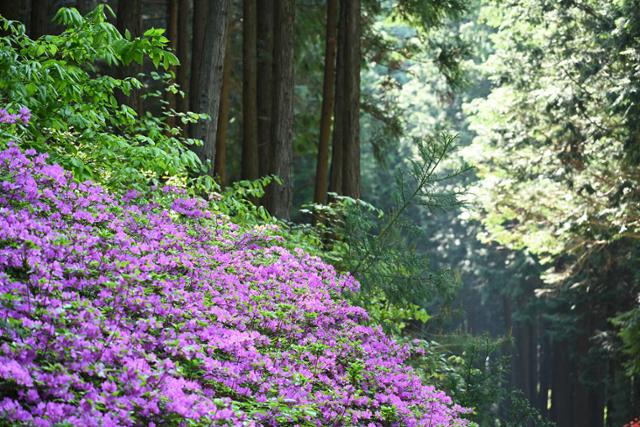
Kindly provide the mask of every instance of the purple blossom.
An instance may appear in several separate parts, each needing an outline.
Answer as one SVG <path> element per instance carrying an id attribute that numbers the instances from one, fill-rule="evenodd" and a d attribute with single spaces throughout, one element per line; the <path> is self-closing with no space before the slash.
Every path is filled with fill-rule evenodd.
<path id="1" fill-rule="evenodd" d="M 0 108 L 0 123 L 10 124 L 14 124 L 19 120 L 25 125 L 29 123 L 31 116 L 31 111 L 26 107 L 22 105 L 19 110 L 18 114 L 12 114 L 8 112 L 6 108 Z"/>
<path id="2" fill-rule="evenodd" d="M 23 106 L 19 109 L 18 117 L 24 124 L 28 124 L 30 120 L 31 116 L 31 112 L 27 107 Z"/>
<path id="3" fill-rule="evenodd" d="M 59 166 L 46 164 L 46 156 L 23 152 L 12 143 L 0 156 L 0 320 L 0 421 L 47 426 L 65 422 L 75 426 L 104 426 L 165 425 L 188 420 L 204 425 L 279 425 L 284 418 L 295 424 L 331 425 L 464 426 L 466 409 L 453 404 L 448 396 L 425 384 L 405 362 L 412 350 L 385 336 L 379 327 L 368 326 L 366 311 L 348 304 L 339 294 L 359 289 L 357 281 L 301 250 L 291 252 L 280 246 L 267 226 L 244 231 L 223 216 L 212 214 L 204 200 L 185 198 L 184 194 L 167 186 L 159 200 L 131 191 L 120 201 L 91 182 L 78 184 Z M 360 375 L 349 374 L 355 365 Z M 171 199 L 166 209 L 160 201 Z"/>

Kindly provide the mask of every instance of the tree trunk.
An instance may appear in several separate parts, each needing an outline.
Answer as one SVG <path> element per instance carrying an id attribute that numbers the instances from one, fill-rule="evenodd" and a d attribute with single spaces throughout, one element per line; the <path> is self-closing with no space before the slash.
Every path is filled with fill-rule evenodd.
<path id="1" fill-rule="evenodd" d="M 180 62 L 177 72 L 177 82 L 184 94 L 183 96 L 179 96 L 177 100 L 177 109 L 181 112 L 185 112 L 189 110 L 189 77 L 190 61 L 189 48 L 191 41 L 189 29 L 189 20 L 190 0 L 178 0 L 178 35 L 177 56 Z"/>
<path id="2" fill-rule="evenodd" d="M 178 0 L 169 0 L 167 4 L 167 36 L 169 40 L 171 49 L 176 55 L 178 50 L 178 7 L 179 9 Z M 170 92 L 166 92 L 166 99 L 168 103 L 168 108 L 171 109 L 176 110 L 177 106 L 177 95 Z M 175 117 L 171 115 L 168 119 L 168 124 L 171 126 L 175 126 Z M 175 74 L 177 68 L 172 66 L 171 71 Z"/>
<path id="3" fill-rule="evenodd" d="M 343 17 L 343 13 L 345 6 L 340 4 L 340 17 L 338 23 L 338 41 L 336 63 L 336 75 L 334 103 L 334 120 L 332 145 L 330 179 L 329 190 L 335 193 L 342 194 L 343 180 L 344 144 L 345 102 L 344 100 L 345 72 L 344 54 L 346 41 L 346 22 Z"/>
<path id="4" fill-rule="evenodd" d="M 193 7 L 193 21 L 192 25 L 193 31 L 191 55 L 191 74 L 189 92 L 190 111 L 201 113 L 203 112 L 198 110 L 199 99 L 202 88 L 200 75 L 201 71 L 201 65 L 204 53 L 204 43 L 205 33 L 207 22 L 209 0 L 194 0 Z"/>
<path id="5" fill-rule="evenodd" d="M 539 356 L 537 317 L 535 315 L 529 322 L 529 347 L 530 351 L 528 371 L 529 379 L 529 386 L 528 395 L 532 405 L 534 407 L 537 399 L 538 374 Z M 535 298 L 532 287 L 531 299 Z"/>
<path id="6" fill-rule="evenodd" d="M 343 148 L 343 194 L 355 198 L 360 198 L 360 141 L 359 134 L 360 128 L 359 124 L 360 104 L 360 79 L 361 57 L 360 41 L 361 31 L 361 9 L 360 0 L 342 1 L 341 19 L 345 20 L 346 36 L 344 54 L 344 97 L 345 107 Z"/>
<path id="7" fill-rule="evenodd" d="M 31 15 L 30 36 L 33 40 L 47 33 L 48 29 L 49 18 L 48 9 L 49 2 L 46 0 L 32 0 L 31 11 Z"/>
<path id="8" fill-rule="evenodd" d="M 196 147 L 195 151 L 204 164 L 208 164 L 209 174 L 213 175 L 214 171 L 216 144 L 215 140 L 217 129 L 225 49 L 230 7 L 230 0 L 217 0 L 209 2 L 207 19 L 204 41 L 204 52 L 200 61 L 198 90 L 190 95 L 196 98 L 196 111 L 208 114 L 209 119 L 196 123 L 193 127 L 193 137 L 203 141 L 203 145 Z"/>
<path id="9" fill-rule="evenodd" d="M 126 1 L 119 1 L 118 6 L 116 26 L 120 32 L 124 34 L 127 29 L 133 37 L 139 37 L 142 33 L 141 8 L 142 0 L 128 0 Z M 133 108 L 138 113 L 142 113 L 142 104 L 138 92 L 135 88 L 128 96 L 120 93 L 117 97 L 120 104 L 126 104 Z M 133 62 L 126 66 L 119 67 L 116 73 L 119 79 L 123 79 L 127 77 L 137 77 L 137 75 L 142 69 L 142 65 Z"/>
<path id="10" fill-rule="evenodd" d="M 242 167 L 241 175 L 243 179 L 253 180 L 259 178 L 258 145 L 258 123 L 257 100 L 257 59 L 256 55 L 257 31 L 257 19 L 256 0 L 244 0 L 243 5 L 243 85 L 242 100 L 243 106 Z"/>
<path id="11" fill-rule="evenodd" d="M 323 95 L 320 125 L 320 134 L 318 146 L 316 175 L 314 197 L 314 202 L 321 204 L 327 203 L 328 180 L 329 142 L 332 122 L 335 91 L 336 46 L 337 42 L 337 26 L 338 0 L 328 0 L 327 5 L 326 31 L 325 46 L 325 60 L 323 84 Z"/>
<path id="12" fill-rule="evenodd" d="M 566 342 L 556 342 L 553 347 L 552 368 L 552 416 L 558 427 L 572 427 L 572 411 L 571 386 L 569 358 L 569 349 Z"/>
<path id="13" fill-rule="evenodd" d="M 540 351 L 540 368 L 538 378 L 540 386 L 538 394 L 537 405 L 539 411 L 544 417 L 548 417 L 548 399 L 550 387 L 551 355 L 551 348 L 549 339 L 545 337 L 541 342 Z"/>
<path id="14" fill-rule="evenodd" d="M 97 7 L 97 0 L 77 0 L 77 8 L 82 15 L 86 15 L 89 12 L 93 10 Z"/>
<path id="15" fill-rule="evenodd" d="M 588 427 L 590 426 L 588 405 L 589 403 L 589 394 L 586 385 L 582 382 L 583 365 L 588 356 L 589 348 L 589 329 L 588 314 L 589 308 L 586 303 L 578 304 L 578 314 L 579 318 L 577 322 L 578 327 L 577 334 L 577 344 L 575 348 L 576 355 L 575 355 L 573 405 L 573 424 Z"/>
<path id="16" fill-rule="evenodd" d="M 295 0 L 281 0 L 275 2 L 274 15 L 273 85 L 272 132 L 273 150 L 272 155 L 273 173 L 282 179 L 282 185 L 271 185 L 268 203 L 270 212 L 277 217 L 284 219 L 289 219 L 292 202 L 292 169 L 293 105 L 293 90 L 294 86 L 293 65 L 293 49 Z"/>
<path id="17" fill-rule="evenodd" d="M 226 145 L 229 120 L 229 112 L 230 102 L 229 95 L 231 70 L 232 66 L 232 52 L 230 48 L 231 34 L 229 30 L 232 26 L 228 22 L 228 30 L 224 63 L 223 70 L 223 79 L 222 83 L 218 125 L 216 136 L 216 153 L 214 169 L 214 173 L 218 178 L 219 182 L 222 187 L 226 186 L 228 182 L 226 171 Z"/>
<path id="18" fill-rule="evenodd" d="M 273 168 L 270 163 L 272 142 L 271 133 L 272 106 L 273 64 L 273 0 L 262 0 L 258 2 L 257 30 L 258 34 L 257 39 L 257 99 L 258 121 L 258 138 L 259 170 L 260 176 L 265 176 L 272 173 Z"/>

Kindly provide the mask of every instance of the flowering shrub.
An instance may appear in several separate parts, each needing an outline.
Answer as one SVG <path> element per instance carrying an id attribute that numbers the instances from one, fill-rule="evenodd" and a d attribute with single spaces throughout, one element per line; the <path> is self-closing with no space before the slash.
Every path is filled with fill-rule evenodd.
<path id="1" fill-rule="evenodd" d="M 26 106 L 21 106 L 17 114 L 12 114 L 8 112 L 6 108 L 0 108 L 0 123 L 9 124 L 14 124 L 17 122 L 21 122 L 24 124 L 28 124 L 30 120 L 31 116 L 31 112 Z"/>
<path id="2" fill-rule="evenodd" d="M 468 424 L 461 417 L 467 410 L 453 404 L 448 396 L 422 383 L 414 371 L 402 363 L 409 357 L 409 350 L 383 334 L 379 328 L 366 326 L 367 312 L 344 301 L 339 294 L 359 287 L 352 277 L 338 274 L 332 267 L 301 251 L 286 251 L 266 228 L 243 231 L 222 216 L 211 214 L 203 200 L 190 199 L 169 187 L 151 202 L 132 189 L 119 201 L 94 183 L 76 183 L 61 166 L 46 164 L 46 156 L 11 145 L 0 153 L 0 423 L 35 425 L 113 426 L 120 425 L 339 425 L 456 426 Z"/>

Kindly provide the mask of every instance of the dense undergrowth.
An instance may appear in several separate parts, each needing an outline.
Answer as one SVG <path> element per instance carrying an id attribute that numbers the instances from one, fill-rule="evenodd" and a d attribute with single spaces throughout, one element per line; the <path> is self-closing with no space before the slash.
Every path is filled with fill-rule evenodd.
<path id="1" fill-rule="evenodd" d="M 363 425 L 465 425 L 463 408 L 453 404 L 448 396 L 423 383 L 405 363 L 412 351 L 384 335 L 380 328 L 367 325 L 367 312 L 346 302 L 340 295 L 359 286 L 351 276 L 339 274 L 331 266 L 302 251 L 288 251 L 268 228 L 240 229 L 221 214 L 212 213 L 204 200 L 187 198 L 180 190 L 170 186 L 156 192 L 154 197 L 131 190 L 120 201 L 96 184 L 73 182 L 71 174 L 58 165 L 47 164 L 45 155 L 11 145 L 0 153 L 0 412 L 5 424 L 62 425 Z"/>

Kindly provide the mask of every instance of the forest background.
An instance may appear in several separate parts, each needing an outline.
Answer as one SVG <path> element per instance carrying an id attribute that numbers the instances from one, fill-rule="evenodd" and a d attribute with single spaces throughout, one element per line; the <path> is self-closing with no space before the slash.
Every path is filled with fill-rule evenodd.
<path id="1" fill-rule="evenodd" d="M 640 72 L 640 5 L 637 1 L 543 0 L 251 1 L 132 0 L 125 2 L 19 0 L 1 2 L 0 15 L 24 23 L 24 30 L 3 20 L 0 97 L 31 108 L 38 123 L 13 135 L 29 147 L 47 152 L 80 180 L 89 178 L 115 191 L 172 182 L 195 194 L 221 194 L 223 208 L 238 224 L 279 224 L 291 240 L 355 275 L 364 291 L 351 297 L 389 331 L 406 340 L 420 339 L 428 349 L 424 358 L 414 362 L 426 377 L 463 405 L 477 408 L 473 418 L 481 425 L 621 426 L 640 414 L 640 250 L 640 177 L 639 78 Z"/>

